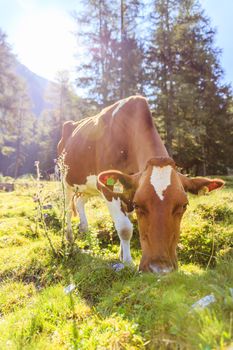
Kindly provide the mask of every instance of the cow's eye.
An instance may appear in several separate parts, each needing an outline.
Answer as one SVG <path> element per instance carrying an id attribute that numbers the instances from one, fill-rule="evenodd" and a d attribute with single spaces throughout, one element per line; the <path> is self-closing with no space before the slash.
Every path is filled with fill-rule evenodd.
<path id="1" fill-rule="evenodd" d="M 176 205 L 173 211 L 173 213 L 174 215 L 179 214 L 183 214 L 187 208 L 188 204 L 189 203 L 187 203 L 180 205 L 181 204 Z"/>
<path id="2" fill-rule="evenodd" d="M 146 209 L 142 206 L 136 203 L 134 203 L 134 208 L 138 214 L 142 215 L 146 214 Z"/>
<path id="3" fill-rule="evenodd" d="M 134 209 L 136 210 L 140 208 L 138 204 L 134 203 Z"/>
<path id="4" fill-rule="evenodd" d="M 187 203 L 182 206 L 182 207 L 184 211 L 187 209 L 188 203 Z"/>

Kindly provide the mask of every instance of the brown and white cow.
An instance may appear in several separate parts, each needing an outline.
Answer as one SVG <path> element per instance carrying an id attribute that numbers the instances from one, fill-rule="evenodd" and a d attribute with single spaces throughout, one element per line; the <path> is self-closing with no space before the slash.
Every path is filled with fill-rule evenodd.
<path id="1" fill-rule="evenodd" d="M 143 271 L 149 271 L 161 273 L 168 272 L 177 267 L 176 247 L 179 238 L 180 222 L 188 204 L 187 191 L 197 194 L 201 188 L 205 188 L 211 191 L 223 186 L 224 182 L 219 179 L 197 178 L 188 178 L 177 172 L 174 162 L 169 156 L 165 147 L 153 123 L 151 115 L 146 99 L 140 96 L 132 96 L 104 109 L 100 114 L 75 123 L 70 121 L 65 123 L 63 127 L 62 137 L 58 145 L 58 154 L 65 152 L 65 163 L 68 167 L 68 172 L 66 178 L 66 202 L 69 209 L 67 220 L 67 239 L 72 241 L 71 218 L 71 210 L 73 194 L 78 192 L 77 207 L 80 218 L 80 229 L 84 231 L 88 228 L 84 205 L 89 196 L 102 195 L 107 205 L 120 239 L 122 261 L 128 263 L 132 261 L 130 250 L 130 241 L 133 231 L 133 226 L 128 217 L 128 213 L 135 209 L 137 217 L 142 251 L 142 256 L 139 269 Z"/>

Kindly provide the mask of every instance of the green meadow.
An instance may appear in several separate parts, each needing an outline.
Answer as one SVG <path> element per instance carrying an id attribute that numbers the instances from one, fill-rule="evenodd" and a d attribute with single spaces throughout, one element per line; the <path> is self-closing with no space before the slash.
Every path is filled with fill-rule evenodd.
<path id="1" fill-rule="evenodd" d="M 113 264 L 119 262 L 119 241 L 106 208 L 100 199 L 94 198 L 87 203 L 87 211 L 90 227 L 88 234 L 79 234 L 78 229 L 78 218 L 73 218 L 73 227 L 76 239 L 74 245 L 70 246 L 63 239 L 64 229 L 63 194 L 59 183 L 52 182 L 42 183 L 38 189 L 36 182 L 26 179 L 16 182 L 14 192 L 0 192 L 0 349 L 14 350 L 19 349 L 37 350 L 82 349 L 112 350 L 125 349 L 196 349 L 232 349 L 233 345 L 233 178 L 227 177 L 224 189 L 202 196 L 189 196 L 190 204 L 184 216 L 178 249 L 179 263 L 178 271 L 165 275 L 154 275 L 150 273 L 139 273 L 137 269 L 141 254 L 136 221 L 134 216 L 134 235 L 131 246 L 135 266 L 127 266 L 119 271 L 114 271 Z M 204 296 L 210 296 L 206 306 L 192 306 Z"/>

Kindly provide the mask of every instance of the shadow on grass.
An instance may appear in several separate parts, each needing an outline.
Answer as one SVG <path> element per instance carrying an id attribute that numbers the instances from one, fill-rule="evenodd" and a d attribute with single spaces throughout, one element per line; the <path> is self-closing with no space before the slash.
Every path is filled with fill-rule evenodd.
<path id="1" fill-rule="evenodd" d="M 79 349 L 79 331 L 77 319 L 77 313 L 75 308 L 76 296 L 81 297 L 91 308 L 94 314 L 98 317 L 100 316 L 102 320 L 107 319 L 110 315 L 110 313 L 105 314 L 97 311 L 96 308 L 107 291 L 111 291 L 113 284 L 119 281 L 124 281 L 126 282 L 136 274 L 136 270 L 130 268 L 126 268 L 120 272 L 115 272 L 112 267 L 113 260 L 105 259 L 100 256 L 93 256 L 91 253 L 79 250 L 76 246 L 73 246 L 71 254 L 61 259 L 59 263 L 62 270 L 63 280 L 65 282 L 65 286 L 75 286 L 75 291 L 71 291 L 69 294 L 69 306 L 73 316 L 73 323 L 72 332 L 74 349 Z"/>
<path id="2" fill-rule="evenodd" d="M 114 315 L 136 325 L 138 334 L 144 339 L 145 348 L 152 349 L 183 349 L 198 345 L 198 333 L 201 329 L 202 322 L 195 313 L 191 313 L 191 305 L 202 297 L 214 293 L 217 301 L 211 308 L 221 315 L 225 319 L 230 318 L 230 312 L 224 305 L 227 292 L 233 280 L 233 260 L 223 262 L 214 270 L 178 271 L 165 276 L 154 275 L 150 273 L 141 274 L 135 269 L 127 267 L 117 273 L 112 267 L 113 261 L 79 251 L 74 249 L 73 255 L 62 264 L 63 276 L 67 286 L 72 283 L 76 285 L 76 292 L 92 309 L 101 319 L 105 320 Z M 78 349 L 78 334 L 75 316 L 75 293 L 70 293 L 70 307 L 73 312 L 73 336 L 75 349 Z"/>
<path id="3" fill-rule="evenodd" d="M 197 345 L 198 335 L 201 331 L 202 321 L 190 312 L 191 305 L 202 297 L 214 292 L 217 302 L 212 306 L 216 313 L 227 320 L 226 325 L 230 322 L 230 313 L 225 304 L 226 289 L 231 287 L 233 276 L 233 264 L 229 262 L 222 263 L 214 270 L 205 271 L 197 268 L 183 270 L 163 276 L 148 274 L 139 274 L 136 268 L 127 267 L 117 273 L 111 266 L 115 261 L 100 255 L 95 255 L 91 252 L 81 251 L 75 244 L 72 249 L 68 249 L 55 258 L 43 242 L 43 248 L 38 244 L 26 254 L 21 263 L 25 260 L 25 266 L 21 266 L 15 277 L 27 283 L 34 282 L 37 287 L 60 284 L 65 288 L 74 283 L 75 289 L 69 295 L 68 307 L 70 311 L 72 323 L 72 343 L 74 349 L 79 349 L 80 337 L 86 337 L 81 335 L 82 329 L 89 330 L 96 326 L 96 337 L 107 329 L 109 320 L 113 320 L 120 331 L 126 333 L 123 322 L 127 323 L 132 331 L 143 340 L 144 345 L 134 349 L 192 349 L 191 344 Z M 90 322 L 89 317 L 80 321 L 76 310 L 81 298 L 91 309 Z M 110 333 L 114 332 L 115 326 L 110 325 Z M 30 255 L 30 260 L 26 261 L 27 255 Z M 117 330 L 114 337 L 118 337 Z M 133 338 L 127 338 L 130 342 Z M 213 319 L 213 324 L 217 323 Z M 105 328 L 101 328 L 103 323 Z"/>

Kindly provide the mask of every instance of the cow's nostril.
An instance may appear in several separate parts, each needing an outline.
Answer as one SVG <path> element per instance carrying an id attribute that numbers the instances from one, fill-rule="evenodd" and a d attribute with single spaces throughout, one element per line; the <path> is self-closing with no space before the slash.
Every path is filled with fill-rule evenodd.
<path id="1" fill-rule="evenodd" d="M 165 267 L 154 264 L 149 264 L 149 268 L 151 272 L 161 274 L 166 274 L 172 271 L 174 269 L 171 267 Z"/>

